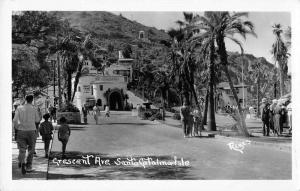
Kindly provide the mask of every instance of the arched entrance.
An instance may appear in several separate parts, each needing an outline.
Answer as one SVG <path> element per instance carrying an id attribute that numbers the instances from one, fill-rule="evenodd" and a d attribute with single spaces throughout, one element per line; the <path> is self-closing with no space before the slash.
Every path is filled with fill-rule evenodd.
<path id="1" fill-rule="evenodd" d="M 114 91 L 110 93 L 108 97 L 109 98 L 108 101 L 110 109 L 111 110 L 123 110 L 124 108 L 123 98 L 121 92 L 119 91 Z"/>

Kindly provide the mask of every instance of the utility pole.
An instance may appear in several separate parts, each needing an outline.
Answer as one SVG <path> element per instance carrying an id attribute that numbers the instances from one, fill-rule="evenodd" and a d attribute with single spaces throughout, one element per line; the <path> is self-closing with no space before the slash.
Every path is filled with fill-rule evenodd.
<path id="1" fill-rule="evenodd" d="M 242 85 L 243 83 L 242 89 L 243 103 L 243 108 L 245 108 L 245 102 L 244 104 L 245 100 L 244 102 L 245 98 L 244 89 L 245 88 L 244 83 L 244 56 L 243 54 L 242 61 Z"/>
<path id="2" fill-rule="evenodd" d="M 57 54 L 58 68 L 58 98 L 59 96 L 58 104 L 58 108 L 61 108 L 61 83 L 60 76 L 61 78 L 60 74 L 61 76 L 60 71 L 60 60 L 58 55 Z"/>
<path id="3" fill-rule="evenodd" d="M 53 72 L 54 70 L 53 75 L 53 94 L 54 100 L 56 96 L 55 91 L 55 87 L 56 83 L 55 85 L 56 77 L 56 67 L 55 62 L 57 62 L 53 60 L 52 62 L 53 66 Z"/>
<path id="4" fill-rule="evenodd" d="M 258 66 L 258 70 L 257 83 L 257 117 L 261 116 L 260 115 L 260 109 L 259 111 L 260 101 L 259 103 L 260 97 L 259 95 L 260 91 L 260 69 Z"/>
<path id="5" fill-rule="evenodd" d="M 56 56 L 57 56 L 56 61 L 57 59 L 57 64 L 58 70 L 57 68 L 58 76 L 58 96 L 59 98 L 58 103 L 58 107 L 60 110 L 61 106 L 61 88 L 60 73 L 60 62 L 59 55 L 58 50 Z M 58 34 L 56 34 L 56 46 L 58 46 Z"/>

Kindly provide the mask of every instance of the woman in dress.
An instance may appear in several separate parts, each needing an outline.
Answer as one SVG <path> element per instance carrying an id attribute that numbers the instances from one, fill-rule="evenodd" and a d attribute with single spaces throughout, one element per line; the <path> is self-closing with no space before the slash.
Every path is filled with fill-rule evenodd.
<path id="1" fill-rule="evenodd" d="M 190 137 L 192 120 L 190 108 L 187 103 L 186 100 L 183 104 L 183 105 L 180 109 L 180 113 L 182 126 L 184 134 L 185 139 L 186 137 Z"/>
<path id="2" fill-rule="evenodd" d="M 277 135 L 278 137 L 279 133 L 281 136 L 282 132 L 282 122 L 281 124 L 282 113 L 284 112 L 282 108 L 283 103 L 282 102 L 278 102 L 275 108 L 274 113 L 274 128 Z"/>
<path id="3" fill-rule="evenodd" d="M 93 115 L 96 122 L 97 125 L 98 123 L 98 122 L 100 115 L 100 107 L 97 105 L 96 104 L 93 108 Z"/>

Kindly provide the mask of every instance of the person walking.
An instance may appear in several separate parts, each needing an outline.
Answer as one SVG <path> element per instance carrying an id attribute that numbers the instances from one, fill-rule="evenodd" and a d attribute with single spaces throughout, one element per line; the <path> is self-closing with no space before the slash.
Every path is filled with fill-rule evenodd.
<path id="1" fill-rule="evenodd" d="M 292 106 L 291 102 L 289 102 L 286 108 L 287 110 L 288 118 L 289 130 L 289 134 L 291 134 L 292 130 Z"/>
<path id="2" fill-rule="evenodd" d="M 40 126 L 39 131 L 42 137 L 43 143 L 44 141 L 45 158 L 48 158 L 48 154 L 50 142 L 52 138 L 52 135 L 53 127 L 52 123 L 48 121 L 50 117 L 50 114 L 46 113 L 48 114 L 43 115 L 43 117 L 45 121 L 40 124 Z"/>
<path id="3" fill-rule="evenodd" d="M 39 138 L 39 126 L 40 122 L 38 122 L 34 125 L 36 125 L 36 137 L 35 141 L 36 143 L 38 136 Z M 40 119 L 42 119 L 42 113 L 40 107 L 37 107 L 38 114 Z M 36 151 L 34 149 L 34 157 L 38 156 L 37 155 Z"/>
<path id="4" fill-rule="evenodd" d="M 71 136 L 71 131 L 67 123 L 67 121 L 65 117 L 61 117 L 59 123 L 60 121 L 60 125 L 58 131 L 58 139 L 62 144 L 62 158 L 65 158 L 65 153 L 67 144 L 69 140 L 70 134 Z"/>
<path id="5" fill-rule="evenodd" d="M 284 104 L 280 101 L 279 101 L 276 106 L 274 112 L 275 116 L 274 117 L 275 121 L 274 119 L 274 127 L 277 133 L 277 136 L 282 135 L 282 116 L 284 111 L 283 110 L 281 106 Z"/>
<path id="6" fill-rule="evenodd" d="M 182 126 L 184 134 L 184 136 L 185 138 L 189 136 L 190 132 L 190 107 L 188 106 L 186 101 L 184 101 L 183 105 L 180 109 L 180 113 Z"/>
<path id="7" fill-rule="evenodd" d="M 269 105 L 270 107 L 269 103 L 268 103 L 266 98 L 263 98 L 262 101 L 262 103 L 260 107 L 261 119 L 263 123 L 262 127 L 263 129 L 263 136 L 269 136 L 269 130 L 270 132 L 269 123 L 269 114 L 270 110 Z"/>
<path id="8" fill-rule="evenodd" d="M 85 103 L 83 107 L 82 108 L 82 112 L 85 125 L 86 123 L 87 125 L 87 120 L 88 110 L 86 106 L 86 105 Z"/>
<path id="9" fill-rule="evenodd" d="M 198 136 L 200 135 L 201 137 L 201 131 L 200 124 L 201 122 L 200 117 L 200 113 L 198 109 L 196 107 L 193 112 L 193 128 L 192 132 L 193 136 Z"/>
<path id="10" fill-rule="evenodd" d="M 51 112 L 52 113 L 50 113 L 53 119 L 53 122 L 57 122 L 56 115 L 56 113 L 57 109 L 55 104 Z"/>
<path id="11" fill-rule="evenodd" d="M 109 106 L 107 104 L 105 107 L 105 117 L 110 117 L 110 113 Z"/>
<path id="12" fill-rule="evenodd" d="M 12 121 L 14 119 L 15 113 L 17 109 L 20 104 L 16 102 L 13 104 L 14 110 L 12 112 Z M 17 124 L 16 126 L 13 122 L 13 130 L 14 140 L 17 141 Z"/>
<path id="13" fill-rule="evenodd" d="M 50 122 L 52 122 L 53 118 L 52 114 L 53 106 L 50 104 L 48 108 L 48 112 L 50 115 Z"/>
<path id="14" fill-rule="evenodd" d="M 100 107 L 96 104 L 93 108 L 93 115 L 96 122 L 96 124 L 98 124 L 100 115 L 101 115 L 100 111 Z"/>
<path id="15" fill-rule="evenodd" d="M 17 108 L 13 121 L 17 126 L 18 133 L 17 138 L 17 142 L 19 150 L 19 157 L 18 155 L 19 166 L 21 169 L 22 174 L 26 174 L 26 172 L 30 172 L 33 171 L 32 167 L 33 155 L 35 150 L 36 130 L 36 123 L 39 123 L 41 119 L 36 108 L 32 105 L 33 99 L 33 95 L 27 95 L 25 98 L 27 103 Z M 28 150 L 27 160 L 26 158 L 26 150 Z"/>
<path id="16" fill-rule="evenodd" d="M 269 120 L 270 129 L 273 131 L 273 135 L 277 135 L 278 133 L 275 128 L 274 121 L 275 123 L 275 108 L 277 104 L 277 100 L 275 98 L 273 101 L 272 99 L 272 104 L 270 105 Z"/>
<path id="17" fill-rule="evenodd" d="M 141 117 L 142 106 L 139 104 L 137 104 L 136 108 L 137 112 L 137 116 L 140 117 Z"/>

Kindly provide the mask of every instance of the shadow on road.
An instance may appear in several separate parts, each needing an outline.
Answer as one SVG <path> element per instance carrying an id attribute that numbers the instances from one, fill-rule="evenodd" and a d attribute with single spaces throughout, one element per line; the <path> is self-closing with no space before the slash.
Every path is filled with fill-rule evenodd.
<path id="1" fill-rule="evenodd" d="M 127 125 L 138 126 L 149 125 L 149 123 L 135 123 L 137 122 L 130 123 L 126 123 L 122 122 L 118 123 L 111 122 L 105 123 L 107 122 L 103 122 L 102 125 Z"/>
<path id="2" fill-rule="evenodd" d="M 70 161 L 74 159 L 80 160 L 87 156 L 94 156 L 90 157 L 89 164 L 83 162 L 80 164 L 63 164 L 62 162 L 57 165 L 57 160 L 61 159 L 61 152 L 52 152 L 49 159 L 50 160 L 49 165 L 48 179 L 105 179 L 110 180 L 115 179 L 119 180 L 130 179 L 190 179 L 195 179 L 190 175 L 189 171 L 191 168 L 190 166 L 186 166 L 180 165 L 181 159 L 177 159 L 177 165 L 162 165 L 163 161 L 168 162 L 174 162 L 175 160 L 173 156 L 108 156 L 107 154 L 97 153 L 90 153 L 76 152 L 72 151 L 67 153 L 65 159 Z M 157 161 L 161 162 L 161 165 L 146 165 L 144 166 L 137 162 L 142 161 L 146 161 L 148 160 Z M 134 163 L 129 164 L 129 161 L 133 161 L 137 163 Z M 99 165 L 99 160 L 100 160 L 104 163 Z M 104 161 L 108 161 L 110 162 L 105 165 Z"/>

